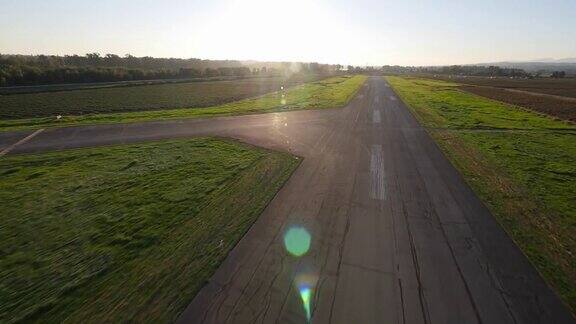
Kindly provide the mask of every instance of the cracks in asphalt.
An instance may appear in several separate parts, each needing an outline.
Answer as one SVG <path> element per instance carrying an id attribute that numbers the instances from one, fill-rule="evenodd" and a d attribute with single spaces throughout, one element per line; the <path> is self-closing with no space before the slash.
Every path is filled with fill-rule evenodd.
<path id="1" fill-rule="evenodd" d="M 350 215 L 351 214 L 347 213 L 347 217 L 346 224 L 343 236 L 341 241 L 338 245 L 338 262 L 337 266 L 336 277 L 337 277 L 333 296 L 332 297 L 331 305 L 329 315 L 329 322 L 332 323 L 333 321 L 333 314 L 336 297 L 340 280 L 340 273 L 342 265 L 343 255 L 345 246 L 346 238 L 348 234 L 350 226 Z"/>
<path id="2" fill-rule="evenodd" d="M 464 275 L 454 251 L 454 248 L 439 217 L 434 206 L 433 199 L 426 193 L 427 198 L 425 203 L 424 210 L 429 211 L 433 215 L 434 221 L 438 226 L 443 239 L 447 246 L 454 264 L 463 284 L 478 323 L 482 323 L 482 319 L 479 312 L 478 307 L 471 291 L 469 284 Z M 415 163 L 414 169 L 418 179 L 425 189 L 427 187 L 426 182 L 423 177 L 417 163 Z M 409 144 L 408 145 L 408 153 L 413 161 L 417 161 Z M 410 143 L 403 132 L 401 135 L 405 143 Z M 412 141 L 412 146 L 419 146 L 418 141 Z M 453 196 L 451 200 L 455 200 Z"/>
<path id="3" fill-rule="evenodd" d="M 507 293 L 502 286 L 502 284 L 489 263 L 487 262 L 482 262 L 477 256 L 476 258 L 477 262 L 483 265 L 487 275 L 491 280 L 489 281 L 492 287 L 497 291 L 498 291 L 511 318 L 515 324 L 519 322 L 515 315 L 508 299 Z"/>
<path id="4" fill-rule="evenodd" d="M 402 323 L 406 323 L 406 315 L 405 306 L 404 295 L 403 291 L 402 282 L 401 278 L 397 278 L 398 282 L 399 291 L 400 295 L 400 300 L 402 319 Z"/>
<path id="5" fill-rule="evenodd" d="M 254 300 L 258 293 L 262 291 L 263 287 L 263 281 L 255 288 L 252 294 L 248 295 L 247 290 L 254 282 L 257 273 L 274 273 L 263 296 L 259 300 L 265 300 L 264 311 L 259 313 L 253 313 L 253 322 L 256 322 L 260 317 L 264 322 L 269 313 L 272 299 L 271 293 L 273 287 L 286 269 L 285 263 L 287 256 L 283 250 L 279 253 L 284 253 L 280 259 L 281 263 L 280 267 L 275 269 L 274 262 L 270 263 L 266 270 L 262 270 L 262 264 L 264 259 L 271 254 L 272 249 L 282 240 L 282 235 L 283 231 L 291 220 L 291 217 L 287 217 L 282 223 L 268 244 L 266 250 L 262 255 L 250 278 L 242 290 L 240 296 L 237 297 L 231 310 L 225 322 L 231 321 L 234 316 L 238 314 L 237 309 L 241 307 L 241 300 L 245 300 L 249 301 Z M 336 131 L 332 131 L 327 134 L 323 134 L 320 143 L 316 143 L 317 150 L 316 151 L 319 155 L 326 154 L 330 149 L 330 145 L 323 145 L 321 144 L 331 143 L 334 137 L 338 135 Z M 294 289 L 291 281 L 289 287 L 285 292 L 278 313 L 275 317 L 278 322 L 286 306 L 290 296 Z M 329 171 L 326 164 L 318 161 L 311 171 L 311 174 L 323 174 L 326 176 Z M 310 177 L 304 187 L 311 188 L 316 187 L 312 182 L 317 182 L 323 177 Z M 288 215 L 294 214 L 297 208 L 303 207 L 295 205 L 289 210 Z M 320 206 L 320 211 L 324 199 Z"/>
<path id="6" fill-rule="evenodd" d="M 334 287 L 334 291 L 332 295 L 332 299 L 330 305 L 329 315 L 328 316 L 329 322 L 333 322 L 334 310 L 335 303 L 339 285 L 340 281 L 340 274 L 343 262 L 344 251 L 346 244 L 346 239 L 348 235 L 350 229 L 351 215 L 351 209 L 349 206 L 351 206 L 353 202 L 354 196 L 357 186 L 357 180 L 358 180 L 356 168 L 353 168 L 352 183 L 353 189 L 350 194 L 347 206 L 348 210 L 344 213 L 345 217 L 345 224 L 343 233 L 340 240 L 337 245 L 338 256 L 337 259 L 338 260 L 336 268 L 336 282 Z M 356 166 L 356 159 L 353 163 L 353 166 Z M 357 123 L 355 121 L 354 125 Z"/>
<path id="7" fill-rule="evenodd" d="M 379 274 L 390 275 L 395 275 L 395 273 L 378 269 L 376 268 L 365 266 L 359 264 L 347 262 L 342 262 L 342 264 L 347 266 L 357 268 L 365 271 L 379 273 Z"/>
<path id="8" fill-rule="evenodd" d="M 509 294 L 504 289 L 499 275 L 494 271 L 481 246 L 477 239 L 469 236 L 465 236 L 464 240 L 466 244 L 466 250 L 473 251 L 474 258 L 481 269 L 482 269 L 486 272 L 489 284 L 500 296 L 503 304 L 510 318 L 514 323 L 518 323 L 518 320 L 508 298 Z M 442 230 L 445 233 L 444 227 L 452 225 L 463 225 L 468 226 L 470 231 L 473 232 L 472 226 L 474 222 L 470 221 L 466 215 L 471 212 L 468 204 L 462 202 L 457 192 L 454 191 L 453 187 L 447 183 L 442 179 L 447 189 L 449 194 L 456 205 L 461 212 L 464 219 L 461 221 L 442 221 L 440 222 Z M 451 252 L 454 254 L 452 246 L 449 244 Z M 457 261 L 455 254 L 453 258 Z M 437 167 L 435 163 L 433 167 Z M 469 287 L 465 281 L 467 288 Z M 461 271 L 460 267 L 457 268 Z"/>
<path id="9" fill-rule="evenodd" d="M 417 287 L 418 293 L 421 309 L 422 315 L 425 323 L 430 323 L 430 314 L 429 316 L 427 301 L 425 297 L 423 283 L 422 283 L 420 263 L 418 259 L 418 254 L 416 249 L 413 235 L 407 213 L 406 214 L 406 209 L 404 204 L 402 204 L 402 210 L 404 217 L 406 226 L 406 230 L 409 238 L 410 251 L 413 265 L 415 272 L 417 283 Z"/>

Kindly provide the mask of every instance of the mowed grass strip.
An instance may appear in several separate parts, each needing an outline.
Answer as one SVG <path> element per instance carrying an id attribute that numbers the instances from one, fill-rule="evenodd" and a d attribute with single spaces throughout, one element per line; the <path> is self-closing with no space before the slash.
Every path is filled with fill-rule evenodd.
<path id="1" fill-rule="evenodd" d="M 272 112 L 308 109 L 331 108 L 344 106 L 354 95 L 367 78 L 363 76 L 341 76 L 295 86 L 284 90 L 271 93 L 258 97 L 231 102 L 215 106 L 201 108 L 197 107 L 109 114 L 65 115 L 59 120 L 53 117 L 7 120 L 0 120 L 0 130 L 5 131 L 49 127 L 56 127 L 87 124 L 141 122 L 144 121 L 191 118 Z M 143 91 L 141 87 L 134 87 L 132 91 Z M 123 91 L 123 88 L 109 89 Z M 73 101 L 64 105 L 74 105 Z M 218 91 L 213 94 L 218 97 Z M 58 93 L 51 93 L 52 96 Z"/>
<path id="2" fill-rule="evenodd" d="M 164 323 L 174 321 L 236 243 L 241 238 L 299 163 L 298 159 L 288 154 L 260 149 L 233 141 L 205 138 L 63 151 L 36 155 L 6 156 L 0 160 L 0 199 L 2 206 L 0 223 L 0 323 L 23 321 L 92 323 L 133 322 Z"/>
<path id="3" fill-rule="evenodd" d="M 399 96 L 411 107 L 414 114 L 428 130 L 474 190 L 488 206 L 504 228 L 519 246 L 547 281 L 571 308 L 576 312 L 576 202 L 576 127 L 571 124 L 458 90 L 456 84 L 411 78 L 386 77 Z"/>

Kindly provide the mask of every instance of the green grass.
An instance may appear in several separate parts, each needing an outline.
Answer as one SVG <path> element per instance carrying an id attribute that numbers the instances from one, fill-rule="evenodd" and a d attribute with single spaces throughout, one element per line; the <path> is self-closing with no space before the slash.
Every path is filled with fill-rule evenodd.
<path id="1" fill-rule="evenodd" d="M 347 103 L 365 81 L 366 76 L 341 76 L 304 84 L 281 91 L 271 93 L 255 98 L 246 99 L 209 107 L 199 108 L 185 108 L 121 113 L 77 115 L 64 116 L 59 121 L 52 117 L 6 120 L 0 120 L 0 130 L 5 131 L 14 130 L 77 125 L 86 124 L 115 123 L 140 122 L 144 121 L 219 116 L 295 110 L 341 107 Z M 134 87 L 132 91 L 143 91 L 141 87 Z M 102 90 L 113 90 L 124 91 L 123 87 L 116 89 L 99 89 Z M 73 106 L 75 100 L 64 104 Z M 57 95 L 57 93 L 51 93 L 48 95 Z M 71 91 L 77 93 L 82 91 Z"/>
<path id="2" fill-rule="evenodd" d="M 457 88 L 458 84 L 431 80 L 393 77 L 387 77 L 395 89 L 408 105 L 418 109 L 413 110 L 417 116 L 427 127 L 438 128 L 485 129 L 503 129 L 507 130 L 514 129 L 518 130 L 525 129 L 575 129 L 572 125 L 554 120 L 531 112 L 519 109 L 507 104 L 487 99 L 481 99 L 476 95 L 464 93 Z"/>
<path id="3" fill-rule="evenodd" d="M 574 200 L 576 194 L 576 126 L 516 107 L 461 91 L 456 88 L 458 84 L 410 78 L 386 77 L 401 98 L 410 106 L 414 114 L 428 130 L 451 160 L 501 223 L 504 228 L 524 252 L 547 281 L 570 307 L 576 311 L 576 206 Z"/>
<path id="4" fill-rule="evenodd" d="M 0 322 L 24 321 L 93 323 L 128 322 L 162 323 L 174 321 L 236 243 L 252 224 L 299 163 L 298 159 L 288 154 L 260 149 L 233 141 L 204 138 L 63 151 L 36 155 L 6 156 L 0 160 L 0 199 L 2 206 L 0 223 Z"/>

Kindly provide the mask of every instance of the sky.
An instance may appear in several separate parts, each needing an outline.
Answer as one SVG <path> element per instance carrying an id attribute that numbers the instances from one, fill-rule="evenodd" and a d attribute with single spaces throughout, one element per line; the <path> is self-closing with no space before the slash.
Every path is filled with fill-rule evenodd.
<path id="1" fill-rule="evenodd" d="M 440 65 L 576 57 L 576 0 L 450 0 L 220 0 L 101 0 L 97 1 L 77 0 L 0 0 L 0 54 L 82 54 L 94 52 L 141 56 L 274 61 L 293 61 L 366 65 Z"/>

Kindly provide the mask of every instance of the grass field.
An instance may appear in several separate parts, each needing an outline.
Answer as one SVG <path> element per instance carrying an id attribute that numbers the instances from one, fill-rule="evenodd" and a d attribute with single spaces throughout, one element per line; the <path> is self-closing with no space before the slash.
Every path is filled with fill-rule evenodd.
<path id="1" fill-rule="evenodd" d="M 12 130 L 85 124 L 134 122 L 156 120 L 220 116 L 292 110 L 342 107 L 347 103 L 365 81 L 366 76 L 341 76 L 299 85 L 285 90 L 271 93 L 255 98 L 240 100 L 220 105 L 202 108 L 185 108 L 162 110 L 107 114 L 94 114 L 78 116 L 65 116 L 59 120 L 53 117 L 7 120 L 0 120 L 0 130 L 5 131 Z M 215 90 L 210 96 L 218 97 L 222 90 Z M 145 87 L 133 87 L 133 91 L 142 92 Z M 128 88 L 105 89 L 112 90 L 124 91 Z M 69 93 L 80 93 L 84 91 L 73 91 Z M 49 93 L 45 95 L 56 95 L 59 93 Z M 114 100 L 121 100 L 123 96 L 120 96 Z M 74 100 L 66 105 L 73 105 Z M 151 87 L 162 87 L 158 84 Z M 83 99 L 78 99 L 81 103 Z"/>
<path id="2" fill-rule="evenodd" d="M 77 115 L 169 109 L 187 107 L 207 107 L 256 96 L 266 93 L 279 90 L 282 85 L 289 86 L 308 81 L 314 81 L 318 76 L 309 75 L 290 79 L 282 77 L 250 78 L 226 81 L 212 81 L 129 86 L 66 91 L 7 95 L 0 96 L 0 119 L 15 119 L 22 118 Z"/>
<path id="3" fill-rule="evenodd" d="M 130 145 L 73 150 L 33 155 L 10 156 L 0 159 L 0 199 L 2 206 L 0 223 L 0 323 L 23 321 L 86 323 L 140 322 L 159 323 L 173 322 L 231 249 L 251 225 L 299 163 L 299 159 L 287 154 L 260 149 L 233 141 L 203 138 Z"/>
<path id="4" fill-rule="evenodd" d="M 547 281 L 571 308 L 576 312 L 576 205 L 574 201 L 576 192 L 576 126 L 541 115 L 461 91 L 456 83 L 410 78 L 386 77 L 401 98 L 410 106 L 415 115 L 428 130 L 471 186 L 488 206 L 504 228 L 524 252 Z"/>

